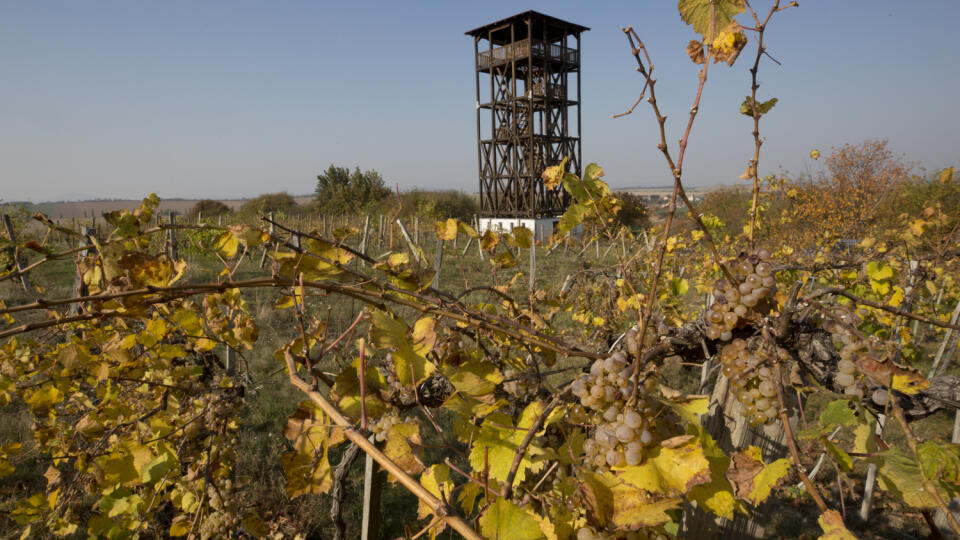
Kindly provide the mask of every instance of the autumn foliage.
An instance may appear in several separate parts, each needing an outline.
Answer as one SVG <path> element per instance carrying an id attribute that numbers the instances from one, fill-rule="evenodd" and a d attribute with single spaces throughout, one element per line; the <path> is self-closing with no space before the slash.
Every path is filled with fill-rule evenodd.
<path id="1" fill-rule="evenodd" d="M 910 178 L 912 167 L 888 149 L 886 140 L 864 142 L 858 145 L 847 144 L 831 153 L 825 159 L 825 169 L 816 173 L 813 178 L 789 182 L 787 196 L 791 199 L 786 218 L 801 231 L 812 235 L 827 232 L 836 238 L 851 238 L 859 240 L 869 230 L 877 225 L 879 220 L 889 216 L 891 205 L 899 188 Z"/>
<path id="2" fill-rule="evenodd" d="M 391 222 L 377 253 L 354 226 L 323 233 L 316 219 L 264 225 L 259 214 L 296 208 L 289 194 L 263 195 L 247 204 L 248 222 L 232 225 L 157 223 L 158 197 L 150 195 L 137 210 L 108 212 L 103 237 L 76 232 L 38 214 L 33 219 L 47 232 L 41 241 L 2 241 L 25 262 L 0 274 L 6 294 L 0 302 L 0 408 L 29 424 L 19 440 L 0 430 L 0 530 L 26 537 L 301 538 L 317 530 L 303 525 L 300 505 L 319 500 L 333 515 L 322 535 L 340 539 L 358 527 L 343 520 L 344 489 L 354 458 L 365 453 L 389 478 L 387 489 L 412 494 L 390 512 L 405 520 L 397 535 L 436 538 L 453 531 L 466 538 L 576 540 L 705 537 L 738 534 L 745 524 L 794 511 L 811 535 L 844 540 L 883 524 L 851 520 L 849 498 L 875 479 L 886 508 L 931 528 L 935 511 L 960 535 L 949 501 L 960 496 L 960 449 L 943 429 L 919 429 L 924 421 L 958 409 L 960 384 L 944 351 L 960 325 L 960 236 L 957 229 L 958 180 L 952 168 L 920 181 L 883 140 L 844 146 L 826 157 L 823 170 L 810 179 L 758 178 L 760 137 L 747 170 L 753 190 L 723 192 L 699 211 L 683 189 L 683 156 L 710 70 L 734 64 L 752 35 L 759 46 L 771 16 L 796 5 L 773 3 L 765 16 L 742 0 L 680 0 L 679 12 L 700 38 L 690 48 L 698 89 L 679 148 L 667 143 L 650 56 L 635 29 L 624 28 L 675 184 L 665 217 L 647 228 L 630 201 L 611 192 L 600 165 L 589 163 L 581 176 L 568 171 L 566 159 L 544 170 L 545 183 L 562 186 L 571 200 L 550 239 L 537 239 L 529 228 L 479 231 L 461 219 L 436 220 L 429 250 L 408 234 L 394 246 Z M 353 181 L 377 203 L 388 196 L 380 176 L 331 168 L 318 186 L 318 196 L 349 198 Z M 62 297 L 14 280 L 66 259 L 73 289 Z M 263 393 L 279 392 L 298 397 L 275 426 L 245 409 Z M 276 459 L 244 471 L 243 435 L 272 444 Z M 198 231 L 196 257 L 181 261 L 167 245 L 182 230 Z M 778 101 L 758 98 L 755 78 L 745 112 L 757 127 Z M 571 267 L 563 279 L 536 280 L 536 264 Z M 271 478 L 282 500 L 274 506 L 258 495 L 267 487 L 250 478 Z M 445 263 L 456 266 L 457 282 L 438 282 Z M 735 202 L 741 221 L 726 216 L 723 201 Z M 253 359 L 269 370 L 263 379 L 249 368 Z M 841 253 L 831 249 L 839 238 L 855 245 Z"/>

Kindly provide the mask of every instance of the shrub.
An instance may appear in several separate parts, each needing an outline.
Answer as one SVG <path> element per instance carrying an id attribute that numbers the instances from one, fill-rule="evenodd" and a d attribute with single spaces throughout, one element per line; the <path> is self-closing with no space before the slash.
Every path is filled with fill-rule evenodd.
<path id="1" fill-rule="evenodd" d="M 734 237 L 743 231 L 743 227 L 749 224 L 751 203 L 751 191 L 741 186 L 724 186 L 706 193 L 698 206 L 698 210 L 704 215 L 715 216 L 722 223 L 720 233 Z"/>
<path id="2" fill-rule="evenodd" d="M 449 218 L 456 218 L 469 223 L 478 211 L 477 199 L 472 195 L 452 190 L 432 191 L 415 189 L 402 193 L 403 210 L 402 214 L 407 217 L 416 215 L 422 218 L 438 220 Z"/>
<path id="3" fill-rule="evenodd" d="M 918 175 L 900 184 L 890 200 L 889 208 L 885 211 L 885 215 L 895 217 L 905 213 L 912 216 L 922 216 L 926 207 L 937 207 L 946 218 L 944 228 L 951 229 L 960 224 L 960 180 L 954 167 L 945 169 L 938 170 L 925 176 Z"/>
<path id="4" fill-rule="evenodd" d="M 265 214 L 271 212 L 289 214 L 297 210 L 297 204 L 294 198 L 289 194 L 284 191 L 279 193 L 263 194 L 244 203 L 241 208 L 241 213 L 252 214 Z"/>
<path id="5" fill-rule="evenodd" d="M 197 202 L 190 211 L 190 215 L 195 216 L 199 214 L 204 217 L 212 217 L 229 213 L 232 211 L 230 207 L 221 201 L 209 199 L 204 199 Z"/>
<path id="6" fill-rule="evenodd" d="M 362 171 L 358 167 L 351 173 L 347 168 L 330 165 L 326 171 L 317 177 L 315 207 L 320 213 L 337 215 L 367 211 L 379 204 L 391 194 L 390 190 L 386 185 L 381 175 L 374 170 Z"/>
<path id="7" fill-rule="evenodd" d="M 635 194 L 628 192 L 617 192 L 613 194 L 620 202 L 620 209 L 616 215 L 621 225 L 631 228 L 646 228 L 650 226 L 650 221 L 649 212 L 641 197 Z"/>

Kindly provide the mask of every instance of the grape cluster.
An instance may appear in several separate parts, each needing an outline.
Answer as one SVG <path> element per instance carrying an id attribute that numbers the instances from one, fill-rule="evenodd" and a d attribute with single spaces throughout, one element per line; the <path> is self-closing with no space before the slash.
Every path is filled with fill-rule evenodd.
<path id="1" fill-rule="evenodd" d="M 503 369 L 503 376 L 505 381 L 502 386 L 504 391 L 511 396 L 518 399 L 522 399 L 536 393 L 538 385 L 536 377 L 523 376 L 526 374 L 510 367 Z"/>
<path id="2" fill-rule="evenodd" d="M 234 530 L 239 526 L 240 520 L 237 516 L 219 512 L 213 512 L 206 516 L 199 527 L 200 531 L 200 538 L 204 539 L 221 538 L 229 537 Z"/>
<path id="3" fill-rule="evenodd" d="M 657 441 L 657 435 L 653 421 L 661 412 L 659 405 L 656 401 L 644 398 L 642 392 L 634 404 L 627 408 L 627 403 L 633 392 L 634 382 L 631 377 L 633 369 L 623 352 L 618 351 L 606 359 L 598 359 L 592 364 L 590 373 L 573 382 L 572 391 L 581 401 L 582 406 L 593 413 L 592 421 L 596 426 L 592 437 L 585 441 L 584 448 L 588 461 L 598 467 L 616 467 L 637 465 L 641 461 L 643 448 Z"/>
<path id="4" fill-rule="evenodd" d="M 392 402 L 398 402 L 406 405 L 415 404 L 417 401 L 416 390 L 411 386 L 403 385 L 397 378 L 392 360 L 392 356 L 388 353 L 386 356 L 384 364 L 381 369 L 391 394 L 393 395 Z"/>
<path id="5" fill-rule="evenodd" d="M 209 514 L 205 516 L 200 527 L 200 535 L 202 539 L 227 537 L 240 526 L 240 519 L 238 510 L 237 499 L 234 495 L 233 485 L 231 479 L 225 478 L 217 485 L 208 485 L 206 490 L 207 502 L 211 510 Z"/>
<path id="6" fill-rule="evenodd" d="M 716 282 L 713 293 L 715 301 L 709 308 L 705 315 L 707 337 L 712 340 L 730 341 L 733 336 L 733 330 L 745 324 L 758 312 L 775 291 L 776 286 L 769 250 L 761 249 L 749 256 L 742 254 L 739 258 L 727 262 L 726 266 L 737 282 L 731 283 L 726 279 L 721 279 Z"/>
<path id="7" fill-rule="evenodd" d="M 832 318 L 827 318 L 823 324 L 824 329 L 831 333 L 835 345 L 839 352 L 840 359 L 837 365 L 838 371 L 834 379 L 835 383 L 842 388 L 844 394 L 851 397 L 862 398 L 869 389 L 865 382 L 858 366 L 860 362 L 868 364 L 879 362 L 884 353 L 879 350 L 880 346 L 879 341 L 874 338 L 865 338 L 855 333 L 854 329 L 861 322 L 858 316 L 845 309 L 840 308 L 835 311 Z M 876 388 L 871 393 L 871 398 L 878 406 L 885 406 L 889 400 L 889 392 L 883 388 Z"/>
<path id="8" fill-rule="evenodd" d="M 385 441 L 390 430 L 393 426 L 403 422 L 397 411 L 391 410 L 383 415 L 373 423 L 370 426 L 370 430 L 375 436 L 375 441 L 380 442 Z"/>
<path id="9" fill-rule="evenodd" d="M 745 340 L 736 338 L 721 349 L 722 374 L 728 378 L 737 399 L 743 407 L 749 426 L 754 427 L 771 422 L 779 416 L 779 410 L 774 372 L 770 367 L 775 363 L 789 360 L 791 355 L 784 349 L 771 347 L 763 344 L 751 351 Z"/>
<path id="10" fill-rule="evenodd" d="M 639 326 L 634 326 L 626 332 L 624 339 L 624 343 L 628 353 L 635 358 L 639 358 L 641 353 L 641 349 L 646 349 L 656 345 L 657 335 L 655 326 L 661 322 L 659 319 L 653 319 L 648 326 L 642 341 L 639 338 Z"/>

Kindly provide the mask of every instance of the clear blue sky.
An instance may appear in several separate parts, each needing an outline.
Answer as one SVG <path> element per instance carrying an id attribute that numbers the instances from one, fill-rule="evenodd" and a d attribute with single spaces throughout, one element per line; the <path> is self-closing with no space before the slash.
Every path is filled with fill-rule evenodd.
<path id="1" fill-rule="evenodd" d="M 392 186 L 477 190 L 472 44 L 467 30 L 530 8 L 593 28 L 583 36 L 583 158 L 603 165 L 612 186 L 665 185 L 671 177 L 655 146 L 658 138 L 649 107 L 641 106 L 630 118 L 611 119 L 632 104 L 642 84 L 620 28 L 632 24 L 653 54 L 662 108 L 669 116 L 669 140 L 678 139 L 696 87 L 696 69 L 683 52 L 692 33 L 678 18 L 675 1 L 387 2 L 258 1 L 6 0 L 0 4 L 0 199 L 36 201 L 106 197 L 140 197 L 155 190 L 161 197 L 244 197 L 281 190 L 299 194 L 312 192 L 316 174 L 331 164 L 378 170 Z M 929 169 L 960 164 L 958 137 L 960 70 L 955 35 L 960 12 L 958 1 L 801 0 L 801 7 L 776 15 L 769 29 L 768 50 L 783 66 L 762 62 L 760 97 L 781 100 L 761 126 L 766 139 L 760 172 L 815 170 L 808 150 L 888 137 L 891 149 Z M 733 68 L 712 66 L 684 171 L 688 185 L 733 184 L 752 154 L 751 120 L 736 111 L 748 89 L 752 52 L 748 49 Z M 754 0 L 760 10 L 769 2 Z"/>

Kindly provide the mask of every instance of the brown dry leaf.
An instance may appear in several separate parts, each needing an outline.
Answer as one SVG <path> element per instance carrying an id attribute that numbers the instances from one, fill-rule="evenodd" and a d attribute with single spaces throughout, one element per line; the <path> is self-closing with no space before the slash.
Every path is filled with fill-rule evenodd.
<path id="1" fill-rule="evenodd" d="M 731 456 L 731 465 L 726 474 L 727 478 L 734 487 L 734 492 L 737 497 L 747 501 L 754 505 L 761 504 L 770 494 L 771 490 L 779 484 L 786 475 L 790 467 L 790 459 L 779 459 L 769 464 L 763 464 L 761 450 L 754 445 L 747 448 Z"/>
<path id="2" fill-rule="evenodd" d="M 582 504 L 586 510 L 586 517 L 589 523 L 599 527 L 605 527 L 613 515 L 614 503 L 612 491 L 603 479 L 602 475 L 584 472 L 581 477 L 580 495 Z"/>
<path id="3" fill-rule="evenodd" d="M 696 64 L 703 64 L 705 60 L 704 57 L 703 45 L 702 42 L 695 40 L 691 40 L 688 45 L 686 49 L 687 53 L 692 61 Z"/>
<path id="4" fill-rule="evenodd" d="M 727 478 L 733 486 L 735 495 L 739 498 L 746 499 L 749 494 L 753 489 L 754 485 L 754 479 L 763 467 L 763 463 L 755 457 L 751 449 L 755 449 L 755 447 L 750 447 L 743 451 L 735 453 L 731 457 L 731 464 L 726 474 Z"/>
<path id="5" fill-rule="evenodd" d="M 748 39 L 741 27 L 736 21 L 731 21 L 719 34 L 713 41 L 711 47 L 711 52 L 713 57 L 714 63 L 721 62 L 726 62 L 728 66 L 732 66 L 748 41 Z"/>
<path id="6" fill-rule="evenodd" d="M 875 357 L 863 355 L 856 358 L 855 362 L 859 370 L 876 383 L 885 386 L 890 386 L 895 390 L 908 394 L 915 394 L 928 388 L 930 384 L 919 370 L 894 363 L 889 357 L 879 360 Z"/>

